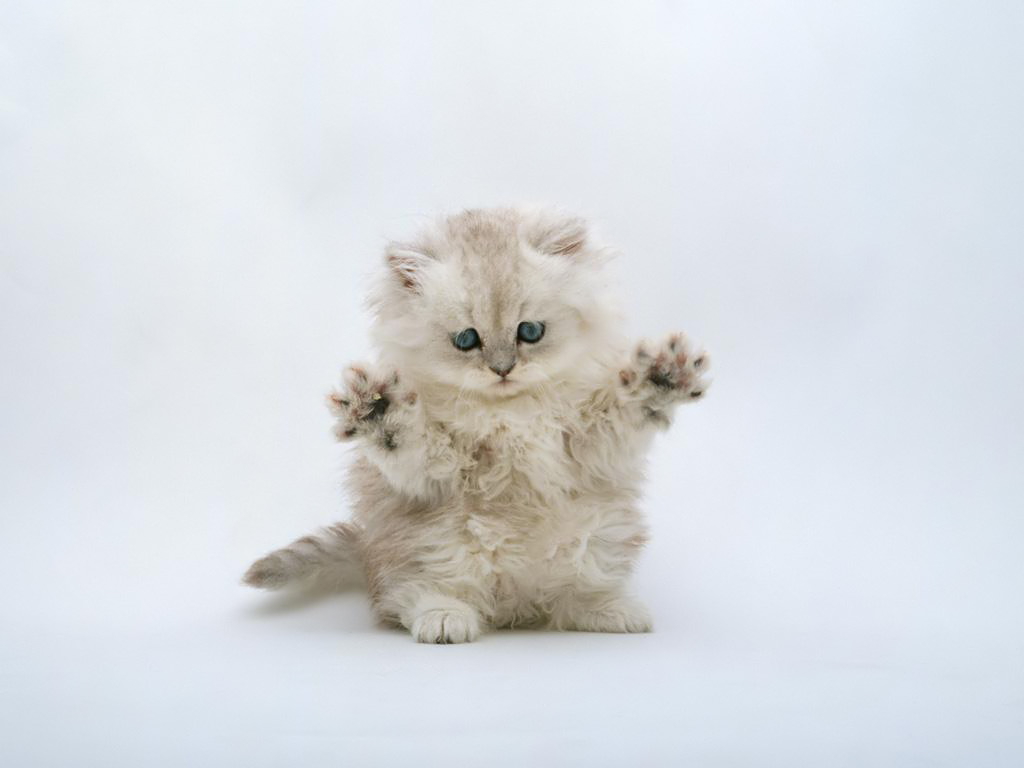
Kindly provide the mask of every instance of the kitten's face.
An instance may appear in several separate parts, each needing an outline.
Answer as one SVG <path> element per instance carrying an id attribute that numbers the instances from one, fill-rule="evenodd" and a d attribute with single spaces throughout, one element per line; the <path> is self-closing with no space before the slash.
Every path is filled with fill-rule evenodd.
<path id="1" fill-rule="evenodd" d="M 376 338 L 390 362 L 421 380 L 494 399 L 506 398 L 544 385 L 555 386 L 575 378 L 592 358 L 608 326 L 609 310 L 596 296 L 597 255 L 586 252 L 585 232 L 578 220 L 529 217 L 513 210 L 468 212 L 449 219 L 412 246 L 393 246 L 389 251 L 389 272 L 377 301 Z"/>
<path id="2" fill-rule="evenodd" d="M 554 281 L 535 254 L 525 249 L 513 258 L 503 255 L 504 264 L 496 265 L 477 253 L 439 266 L 423 288 L 422 324 L 430 331 L 423 345 L 410 352 L 418 369 L 427 371 L 434 380 L 454 387 L 499 396 L 515 394 L 524 388 L 557 381 L 569 374 L 573 362 L 586 352 L 581 341 L 581 316 L 560 298 L 558 289 L 566 276 Z"/>

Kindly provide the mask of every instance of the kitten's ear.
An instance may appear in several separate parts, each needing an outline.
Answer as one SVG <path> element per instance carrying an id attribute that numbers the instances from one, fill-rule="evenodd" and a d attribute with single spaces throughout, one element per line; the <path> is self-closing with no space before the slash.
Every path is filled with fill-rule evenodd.
<path id="1" fill-rule="evenodd" d="M 390 243 L 386 250 L 386 261 L 391 272 L 398 280 L 404 289 L 414 293 L 420 293 L 422 286 L 422 276 L 424 271 L 433 260 L 433 256 L 424 249 L 412 244 L 402 243 Z"/>
<path id="2" fill-rule="evenodd" d="M 580 254 L 587 244 L 588 230 L 585 222 L 582 218 L 550 214 L 541 215 L 531 219 L 527 224 L 527 239 L 536 250 L 555 256 L 574 257 Z"/>

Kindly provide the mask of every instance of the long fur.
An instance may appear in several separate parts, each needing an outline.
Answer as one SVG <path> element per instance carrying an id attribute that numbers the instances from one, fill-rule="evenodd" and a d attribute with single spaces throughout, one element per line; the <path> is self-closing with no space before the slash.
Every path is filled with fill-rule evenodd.
<path id="1" fill-rule="evenodd" d="M 403 625 L 421 642 L 473 641 L 486 628 L 520 626 L 619 632 L 649 631 L 652 622 L 645 608 L 628 592 L 627 581 L 648 533 L 638 506 L 645 454 L 654 431 L 668 427 L 675 405 L 701 397 L 706 389 L 707 356 L 692 351 L 680 333 L 654 343 L 627 344 L 604 280 L 605 251 L 592 243 L 583 221 L 545 210 L 494 209 L 468 211 L 440 220 L 411 242 L 391 244 L 371 299 L 379 363 L 349 366 L 340 388 L 327 397 L 339 439 L 354 442 L 358 456 L 349 469 L 348 483 L 354 503 L 353 519 L 262 558 L 244 576 L 247 584 L 272 589 L 324 579 L 339 586 L 355 583 L 362 572 L 376 615 L 385 622 Z M 544 336 L 535 345 L 516 340 L 520 322 L 544 322 Z M 478 331 L 482 345 L 464 352 L 453 345 L 454 335 L 468 327 Z"/>

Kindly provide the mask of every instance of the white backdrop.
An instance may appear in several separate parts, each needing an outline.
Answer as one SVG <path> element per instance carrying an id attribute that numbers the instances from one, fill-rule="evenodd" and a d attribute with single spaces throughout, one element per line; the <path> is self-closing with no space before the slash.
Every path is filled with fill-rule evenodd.
<path id="1" fill-rule="evenodd" d="M 488 765 L 1019 766 L 1024 760 L 1024 391 L 1024 151 L 1024 5 L 1012 2 L 743 0 L 620 3 L 56 2 L 9 0 L 0 5 L 0 528 L 4 597 L 0 620 L 0 761 L 5 765 Z M 622 254 L 615 266 L 637 335 L 683 328 L 712 351 L 716 385 L 655 447 L 647 502 L 654 534 L 636 582 L 656 617 L 652 636 L 495 633 L 473 646 L 427 647 L 373 624 L 360 594 L 290 605 L 241 588 L 237 580 L 251 558 L 347 513 L 338 483 L 345 450 L 332 443 L 322 397 L 345 362 L 369 354 L 361 296 L 384 242 L 440 210 L 521 201 L 552 202 L 584 213 Z"/>

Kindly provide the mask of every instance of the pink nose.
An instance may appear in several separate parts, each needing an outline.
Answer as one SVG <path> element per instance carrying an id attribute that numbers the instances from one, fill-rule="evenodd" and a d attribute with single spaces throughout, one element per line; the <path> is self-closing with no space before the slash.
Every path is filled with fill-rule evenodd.
<path id="1" fill-rule="evenodd" d="M 508 374 L 515 366 L 515 362 L 511 362 L 513 363 L 502 365 L 493 365 L 489 366 L 491 370 L 501 377 L 501 378 L 505 378 Z"/>

